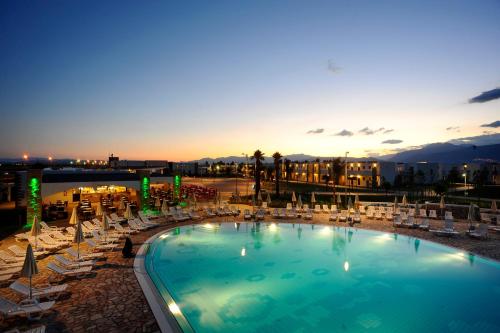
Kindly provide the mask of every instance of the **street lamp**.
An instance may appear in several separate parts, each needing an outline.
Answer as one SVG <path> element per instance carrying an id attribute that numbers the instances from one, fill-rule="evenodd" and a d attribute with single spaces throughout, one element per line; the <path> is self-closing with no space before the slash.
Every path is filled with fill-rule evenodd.
<path id="1" fill-rule="evenodd" d="M 347 157 L 349 153 L 347 150 L 345 153 L 345 200 L 347 200 Z"/>
<path id="2" fill-rule="evenodd" d="M 464 185 L 465 189 L 464 194 L 466 196 L 468 195 L 467 190 L 467 164 L 463 164 L 464 172 L 462 176 L 464 177 Z"/>

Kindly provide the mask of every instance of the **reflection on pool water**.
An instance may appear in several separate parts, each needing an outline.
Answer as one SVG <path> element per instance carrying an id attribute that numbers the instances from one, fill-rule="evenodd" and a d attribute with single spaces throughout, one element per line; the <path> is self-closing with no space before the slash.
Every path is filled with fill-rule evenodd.
<path id="1" fill-rule="evenodd" d="M 468 332 L 500 332 L 500 264 L 434 243 L 400 235 L 358 229 L 316 225 L 252 223 L 214 223 L 176 228 L 158 237 L 151 246 L 146 257 L 146 269 L 172 312 L 182 313 L 195 332 Z"/>

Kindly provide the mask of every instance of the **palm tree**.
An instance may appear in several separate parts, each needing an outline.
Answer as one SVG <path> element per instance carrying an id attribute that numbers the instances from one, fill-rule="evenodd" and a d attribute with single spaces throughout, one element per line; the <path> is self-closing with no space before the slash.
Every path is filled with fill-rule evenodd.
<path id="1" fill-rule="evenodd" d="M 251 158 L 253 160 L 255 160 L 255 170 L 254 174 L 255 182 L 255 193 L 257 196 L 260 191 L 260 173 L 262 166 L 262 162 L 264 159 L 264 154 L 260 150 L 256 150 Z"/>
<path id="2" fill-rule="evenodd" d="M 279 152 L 275 152 L 272 156 L 274 160 L 275 178 L 275 186 L 276 196 L 279 197 L 280 193 L 279 194 L 280 168 L 280 163 L 282 156 Z"/>

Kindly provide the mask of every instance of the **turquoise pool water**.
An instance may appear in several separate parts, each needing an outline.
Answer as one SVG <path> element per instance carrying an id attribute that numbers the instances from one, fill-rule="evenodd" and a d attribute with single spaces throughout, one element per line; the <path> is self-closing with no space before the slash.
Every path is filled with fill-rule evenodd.
<path id="1" fill-rule="evenodd" d="M 172 311 L 182 313 L 188 323 L 182 323 L 185 329 L 200 332 L 474 332 L 500 332 L 500 265 L 496 262 L 473 256 L 458 250 L 433 243 L 400 235 L 349 228 L 338 228 L 330 226 L 263 223 L 213 224 L 180 227 L 165 233 L 153 242 L 146 256 L 146 269 Z"/>

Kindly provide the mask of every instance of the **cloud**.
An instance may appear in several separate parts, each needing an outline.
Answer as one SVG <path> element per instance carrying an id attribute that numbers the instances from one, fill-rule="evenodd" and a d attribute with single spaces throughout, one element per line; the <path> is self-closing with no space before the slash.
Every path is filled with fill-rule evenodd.
<path id="1" fill-rule="evenodd" d="M 398 144 L 403 142 L 403 140 L 395 139 L 388 139 L 390 140 L 386 140 L 381 143 L 383 144 Z"/>
<path id="2" fill-rule="evenodd" d="M 493 134 L 485 134 L 477 136 L 464 137 L 455 139 L 448 141 L 449 143 L 456 144 L 461 145 L 459 144 L 476 145 L 484 145 L 499 144 L 500 142 L 500 133 L 495 133 Z"/>
<path id="3" fill-rule="evenodd" d="M 353 134 L 353 132 L 349 131 L 345 129 L 333 135 L 338 136 L 352 136 Z"/>
<path id="4" fill-rule="evenodd" d="M 373 130 L 368 127 L 365 127 L 358 132 L 367 135 L 372 135 L 385 130 L 386 129 L 382 127 L 378 129 Z"/>
<path id="5" fill-rule="evenodd" d="M 383 134 L 387 134 L 392 132 L 395 130 L 393 129 L 388 129 L 384 131 Z"/>
<path id="6" fill-rule="evenodd" d="M 458 126 L 452 127 L 454 126 L 449 126 L 451 127 L 447 127 L 446 130 L 449 131 L 455 130 L 459 131 L 460 127 Z"/>
<path id="7" fill-rule="evenodd" d="M 491 90 L 483 92 L 479 95 L 469 99 L 469 103 L 482 103 L 494 100 L 500 98 L 500 88 L 496 88 Z"/>
<path id="8" fill-rule="evenodd" d="M 480 125 L 482 126 L 480 127 L 487 127 L 496 128 L 500 127 L 500 120 L 498 120 L 491 123 L 487 124 Z"/>
<path id="9" fill-rule="evenodd" d="M 318 128 L 316 129 L 315 129 L 307 131 L 307 134 L 320 134 L 324 132 L 324 128 Z"/>

